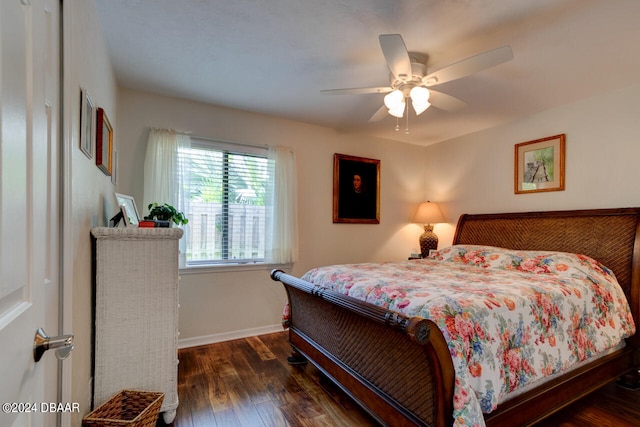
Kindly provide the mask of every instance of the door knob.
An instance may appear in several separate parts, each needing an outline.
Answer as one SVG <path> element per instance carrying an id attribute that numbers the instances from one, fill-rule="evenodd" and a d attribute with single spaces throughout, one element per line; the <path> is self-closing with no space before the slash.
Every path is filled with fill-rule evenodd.
<path id="1" fill-rule="evenodd" d="M 49 337 L 42 328 L 38 328 L 35 335 L 33 354 L 35 363 L 41 360 L 43 353 L 50 349 L 56 349 L 56 357 L 60 360 L 66 359 L 74 348 L 73 342 L 74 334 L 56 336 L 54 337 Z"/>

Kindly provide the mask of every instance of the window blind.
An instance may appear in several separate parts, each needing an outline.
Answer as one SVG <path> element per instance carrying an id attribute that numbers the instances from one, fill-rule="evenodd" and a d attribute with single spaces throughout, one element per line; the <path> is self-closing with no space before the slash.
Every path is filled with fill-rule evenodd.
<path id="1" fill-rule="evenodd" d="M 265 258 L 266 224 L 265 199 L 269 180 L 269 165 L 266 148 L 245 146 L 226 143 L 200 140 L 192 138 L 191 148 L 179 150 L 179 160 L 183 165 L 187 176 L 182 181 L 189 203 L 189 229 L 186 253 L 186 266 L 202 264 L 263 262 Z"/>

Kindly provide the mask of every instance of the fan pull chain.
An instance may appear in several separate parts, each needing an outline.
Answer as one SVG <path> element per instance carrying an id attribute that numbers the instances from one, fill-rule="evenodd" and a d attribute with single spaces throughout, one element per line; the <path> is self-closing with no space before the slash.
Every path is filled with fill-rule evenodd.
<path id="1" fill-rule="evenodd" d="M 399 122 L 399 118 L 396 117 L 396 122 L 395 131 L 399 131 L 400 129 Z"/>
<path id="2" fill-rule="evenodd" d="M 408 101 L 407 103 L 406 101 L 405 106 L 406 112 L 405 110 L 406 116 L 406 125 L 405 134 L 409 134 L 409 114 Z"/>

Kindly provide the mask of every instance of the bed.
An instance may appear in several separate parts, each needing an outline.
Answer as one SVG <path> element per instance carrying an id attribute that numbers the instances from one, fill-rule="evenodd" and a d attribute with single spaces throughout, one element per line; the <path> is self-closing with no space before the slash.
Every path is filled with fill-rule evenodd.
<path id="1" fill-rule="evenodd" d="M 459 409 L 454 393 L 459 387 L 452 352 L 443 332 L 433 320 L 376 305 L 287 274 L 275 269 L 271 274 L 272 279 L 283 283 L 287 292 L 290 312 L 288 317 L 289 339 L 294 351 L 293 357 L 305 357 L 356 401 L 382 425 L 399 426 L 451 426 Z M 476 245 L 520 251 L 550 251 L 583 255 L 612 271 L 628 303 L 630 316 L 637 326 L 640 312 L 640 249 L 638 228 L 640 216 L 640 208 L 608 209 L 473 215 L 463 215 L 459 218 L 452 245 Z M 640 362 L 638 334 L 630 333 L 623 344 L 595 358 L 590 358 L 524 390 L 509 395 L 482 418 L 487 426 L 532 424 L 616 378 L 629 387 L 637 386 Z"/>

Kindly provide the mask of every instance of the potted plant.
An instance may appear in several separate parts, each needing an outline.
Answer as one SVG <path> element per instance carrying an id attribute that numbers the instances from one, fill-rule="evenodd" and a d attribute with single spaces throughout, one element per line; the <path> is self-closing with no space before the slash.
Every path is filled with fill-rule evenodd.
<path id="1" fill-rule="evenodd" d="M 166 203 L 161 205 L 156 202 L 148 204 L 149 214 L 143 218 L 146 220 L 167 221 L 171 224 L 172 223 L 179 225 L 183 225 L 187 224 L 189 220 L 184 216 L 183 212 L 179 211 L 172 206 Z"/>

